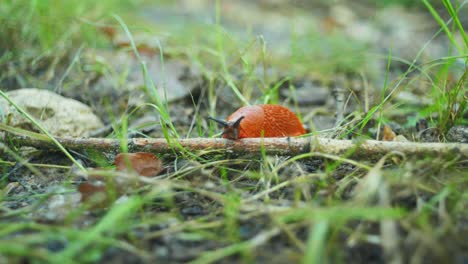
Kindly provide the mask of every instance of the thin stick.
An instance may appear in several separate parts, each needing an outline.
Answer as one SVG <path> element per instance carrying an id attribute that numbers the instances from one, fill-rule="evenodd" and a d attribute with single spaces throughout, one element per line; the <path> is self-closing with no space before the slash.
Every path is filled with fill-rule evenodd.
<path id="1" fill-rule="evenodd" d="M 392 152 L 400 153 L 408 157 L 417 156 L 442 156 L 466 160 L 468 156 L 468 144 L 458 143 L 426 143 L 404 142 L 393 142 L 370 140 L 358 142 L 350 140 L 340 140 L 310 137 L 302 138 L 248 138 L 237 140 L 233 140 L 218 138 L 199 138 L 179 139 L 178 143 L 188 151 L 202 153 L 216 152 L 238 154 L 260 154 L 263 149 L 267 154 L 286 155 L 296 155 L 301 153 L 318 152 L 336 155 L 342 155 L 356 157 L 377 158 Z M 77 151 L 91 150 L 114 152 L 120 151 L 121 146 L 119 140 L 115 139 L 95 138 L 54 138 L 65 148 Z M 128 151 L 133 152 L 140 151 L 167 154 L 174 153 L 174 148 L 163 138 L 129 138 L 128 143 Z M 48 139 L 19 136 L 9 138 L 13 143 L 22 146 L 29 146 L 41 149 L 57 149 L 57 145 Z"/>

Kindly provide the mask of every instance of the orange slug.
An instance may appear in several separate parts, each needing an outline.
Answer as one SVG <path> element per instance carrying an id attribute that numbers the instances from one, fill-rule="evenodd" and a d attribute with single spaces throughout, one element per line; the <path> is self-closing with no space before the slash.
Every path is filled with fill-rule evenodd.
<path id="1" fill-rule="evenodd" d="M 223 137 L 224 138 L 236 140 L 242 138 L 275 137 L 285 137 L 302 135 L 306 133 L 304 127 L 297 116 L 287 108 L 279 105 L 264 104 L 266 105 L 261 105 L 245 106 L 240 108 L 229 116 L 226 121 L 210 117 L 208 118 L 224 126 Z"/>

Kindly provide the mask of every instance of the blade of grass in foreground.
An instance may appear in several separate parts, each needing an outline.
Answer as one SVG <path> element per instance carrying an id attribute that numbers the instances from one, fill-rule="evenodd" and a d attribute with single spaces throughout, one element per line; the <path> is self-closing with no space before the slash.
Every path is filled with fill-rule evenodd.
<path id="1" fill-rule="evenodd" d="M 339 206 L 328 208 L 296 208 L 286 211 L 284 215 L 280 212 L 274 217 L 284 223 L 303 221 L 307 220 L 317 222 L 311 232 L 308 244 L 308 249 L 313 251 L 306 255 L 304 261 L 313 260 L 321 260 L 325 257 L 322 250 L 324 249 L 326 241 L 325 237 L 329 227 L 328 223 L 357 219 L 362 220 L 371 220 L 394 219 L 400 218 L 405 215 L 405 211 L 398 208 L 359 207 Z M 280 228 L 274 228 L 260 233 L 251 239 L 237 243 L 232 244 L 225 247 L 203 253 L 199 258 L 191 262 L 192 264 L 205 263 L 212 263 L 241 252 L 254 249 L 257 247 L 266 243 L 272 238 L 280 233 Z M 321 245 L 310 245 L 316 242 L 321 241 Z M 321 262 L 303 262 L 306 263 L 323 263 Z"/>
<path id="2" fill-rule="evenodd" d="M 309 236 L 307 243 L 307 247 L 304 258 L 302 263 L 306 264 L 311 263 L 326 263 L 324 253 L 326 242 L 326 237 L 328 229 L 328 222 L 323 220 L 319 221 L 310 227 L 310 231 Z"/>
<path id="3" fill-rule="evenodd" d="M 240 252 L 253 249 L 265 243 L 270 239 L 280 233 L 280 228 L 273 228 L 273 229 L 263 232 L 257 235 L 249 240 L 238 243 L 233 244 L 226 247 L 204 253 L 203 252 L 199 258 L 189 263 L 191 264 L 201 264 L 212 263 L 220 260 L 224 258 Z"/>
<path id="4" fill-rule="evenodd" d="M 86 247 L 91 245 L 98 237 L 103 235 L 104 232 L 108 232 L 111 236 L 122 231 L 120 224 L 133 213 L 143 203 L 142 199 L 136 196 L 132 196 L 126 202 L 115 204 L 109 212 L 93 227 L 86 231 L 82 231 L 82 234 L 79 239 L 69 244 L 69 246 L 62 252 L 55 256 L 57 263 L 67 263 L 71 260 Z"/>
<path id="5" fill-rule="evenodd" d="M 369 207 L 360 207 L 343 204 L 345 205 L 325 208 L 294 208 L 278 214 L 277 219 L 285 223 L 307 220 L 321 221 L 323 220 L 336 221 L 359 220 L 368 220 L 375 221 L 385 219 L 398 219 L 406 215 L 406 211 L 401 208 L 391 208 Z"/>

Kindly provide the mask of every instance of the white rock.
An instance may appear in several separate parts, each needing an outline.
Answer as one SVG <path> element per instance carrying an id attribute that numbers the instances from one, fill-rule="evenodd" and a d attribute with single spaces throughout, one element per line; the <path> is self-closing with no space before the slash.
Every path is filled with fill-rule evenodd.
<path id="1" fill-rule="evenodd" d="M 53 135 L 61 137 L 67 136 L 76 137 L 84 137 L 88 136 L 90 132 L 103 127 L 103 123 L 92 111 L 89 107 L 82 103 L 73 99 L 63 97 L 53 92 L 47 90 L 32 88 L 26 88 L 6 92 L 9 98 L 39 122 L 46 129 Z M 38 132 L 41 131 L 34 125 L 14 107 L 7 102 L 4 98 L 0 97 L 0 112 L 6 116 L 11 114 L 11 119 L 9 125 Z"/>

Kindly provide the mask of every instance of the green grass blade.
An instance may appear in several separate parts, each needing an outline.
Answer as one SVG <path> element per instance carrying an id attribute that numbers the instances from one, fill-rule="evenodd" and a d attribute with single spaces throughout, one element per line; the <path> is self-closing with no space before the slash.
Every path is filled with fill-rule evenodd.
<path id="1" fill-rule="evenodd" d="M 78 240 L 71 244 L 63 251 L 53 258 L 58 260 L 58 262 L 67 263 L 83 250 L 84 248 L 89 246 L 105 232 L 109 232 L 111 236 L 117 233 L 123 229 L 121 225 L 129 215 L 133 214 L 138 207 L 142 204 L 142 199 L 136 196 L 130 198 L 124 203 L 115 204 L 109 212 L 93 227 L 87 231 L 83 231 Z"/>
<path id="2" fill-rule="evenodd" d="M 461 35 L 465 43 L 465 47 L 468 48 L 468 37 L 460 21 L 458 14 L 454 9 L 450 1 L 448 0 L 443 0 L 443 2 L 445 6 L 452 18 L 453 18 L 454 22 L 458 28 Z"/>
<path id="3" fill-rule="evenodd" d="M 423 0 L 423 2 L 426 6 L 434 18 L 439 24 L 451 42 L 457 49 L 460 53 L 461 54 L 463 54 L 463 49 L 459 46 L 452 33 L 444 21 L 433 7 L 428 1 L 429 0 Z"/>
<path id="4" fill-rule="evenodd" d="M 329 225 L 327 221 L 323 220 L 317 222 L 312 225 L 307 243 L 307 247 L 304 258 L 302 263 L 306 264 L 313 263 L 328 263 L 325 259 L 326 254 L 324 254 L 326 243 L 326 237 L 328 230 Z"/>

